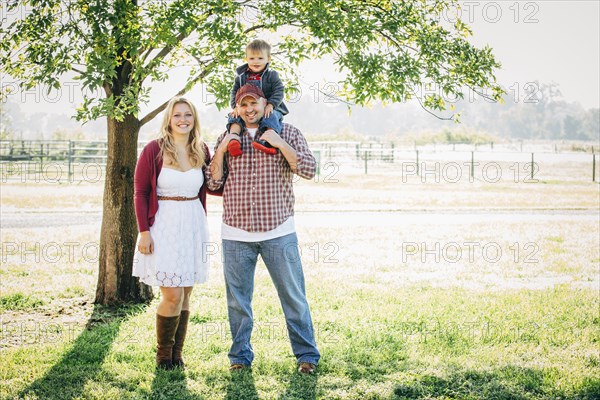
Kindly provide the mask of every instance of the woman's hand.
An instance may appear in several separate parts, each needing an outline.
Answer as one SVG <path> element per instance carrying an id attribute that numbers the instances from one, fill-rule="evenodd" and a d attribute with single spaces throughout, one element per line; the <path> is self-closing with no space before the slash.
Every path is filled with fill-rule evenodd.
<path id="1" fill-rule="evenodd" d="M 145 231 L 140 233 L 140 239 L 138 243 L 138 250 L 143 254 L 152 254 L 154 249 L 154 243 L 149 231 Z"/>

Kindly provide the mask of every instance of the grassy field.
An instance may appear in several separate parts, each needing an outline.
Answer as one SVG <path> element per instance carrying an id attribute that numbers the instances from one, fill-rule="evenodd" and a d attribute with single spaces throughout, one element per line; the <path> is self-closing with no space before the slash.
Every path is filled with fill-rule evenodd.
<path id="1" fill-rule="evenodd" d="M 226 356 L 230 342 L 219 246 L 220 199 L 209 198 L 209 223 L 216 251 L 212 259 L 209 283 L 196 287 L 185 355 L 188 366 L 185 372 L 154 371 L 154 316 L 157 302 L 114 309 L 92 305 L 96 279 L 96 255 L 101 216 L 102 186 L 98 184 L 3 183 L 1 188 L 2 230 L 0 377 L 2 399 L 552 399 L 600 399 L 600 367 L 599 186 L 586 178 L 574 179 L 568 171 L 530 184 L 507 178 L 495 183 L 479 180 L 453 184 L 408 177 L 404 183 L 397 175 L 382 168 L 367 175 L 341 167 L 335 174 L 297 183 L 297 224 L 309 298 L 322 359 L 315 377 L 295 374 L 294 362 L 276 292 L 262 263 L 257 270 L 254 306 L 256 325 L 252 341 L 257 356 L 251 371 L 230 375 Z"/>

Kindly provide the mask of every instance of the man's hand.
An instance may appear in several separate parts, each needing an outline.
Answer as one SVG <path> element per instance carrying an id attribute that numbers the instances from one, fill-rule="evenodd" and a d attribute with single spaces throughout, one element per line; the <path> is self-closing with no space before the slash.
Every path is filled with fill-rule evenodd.
<path id="1" fill-rule="evenodd" d="M 287 142 L 281 138 L 281 136 L 271 129 L 269 129 L 263 133 L 260 137 L 261 140 L 265 140 L 266 141 L 272 146 L 278 148 L 282 148 L 282 147 L 287 145 Z"/>
<path id="2" fill-rule="evenodd" d="M 272 104 L 270 103 L 268 103 L 265 107 L 264 113 L 264 117 L 267 118 L 268 118 L 273 111 L 274 108 Z"/>
<path id="3" fill-rule="evenodd" d="M 216 153 L 221 153 L 221 156 L 225 154 L 227 151 L 229 142 L 233 139 L 239 140 L 239 136 L 230 133 L 226 135 L 225 135 L 221 141 L 216 151 Z"/>
<path id="4" fill-rule="evenodd" d="M 298 163 L 298 159 L 297 154 L 294 148 L 287 143 L 282 137 L 273 130 L 269 129 L 261 135 L 260 139 L 268 142 L 272 146 L 279 149 L 281 153 L 284 157 L 288 163 L 293 172 L 296 172 Z"/>

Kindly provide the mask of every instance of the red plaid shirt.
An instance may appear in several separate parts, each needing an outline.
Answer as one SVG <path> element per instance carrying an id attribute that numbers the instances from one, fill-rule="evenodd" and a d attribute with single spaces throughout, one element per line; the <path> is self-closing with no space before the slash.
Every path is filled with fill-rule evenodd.
<path id="1" fill-rule="evenodd" d="M 265 232 L 274 229 L 294 214 L 293 172 L 284 156 L 279 152 L 273 156 L 254 149 L 251 145 L 252 140 L 246 130 L 241 134 L 241 141 L 243 154 L 238 157 L 230 157 L 226 154 L 224 171 L 222 180 L 214 180 L 209 171 L 207 185 L 210 190 L 217 190 L 224 186 L 223 191 L 223 223 L 250 232 Z M 306 180 L 314 177 L 316 170 L 316 162 L 302 133 L 296 128 L 284 122 L 281 136 L 297 153 L 297 168 L 295 173 Z M 224 132 L 217 140 L 216 149 L 225 135 Z"/>

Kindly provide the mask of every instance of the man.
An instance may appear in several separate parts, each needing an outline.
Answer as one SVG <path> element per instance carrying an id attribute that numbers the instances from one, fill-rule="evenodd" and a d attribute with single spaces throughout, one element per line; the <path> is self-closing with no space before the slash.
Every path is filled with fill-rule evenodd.
<path id="1" fill-rule="evenodd" d="M 217 190 L 223 187 L 223 221 L 222 226 L 223 258 L 230 327 L 233 342 L 228 355 L 231 363 L 230 370 L 236 370 L 251 366 L 254 356 L 250 340 L 253 324 L 253 316 L 251 304 L 254 286 L 254 275 L 258 254 L 263 259 L 280 298 L 293 351 L 298 363 L 298 372 L 306 374 L 313 373 L 320 357 L 315 341 L 312 321 L 305 293 L 304 277 L 298 247 L 293 215 L 294 197 L 292 181 L 294 173 L 306 179 L 314 178 L 317 164 L 301 132 L 290 124 L 283 124 L 281 135 L 269 129 L 259 137 L 278 150 L 276 154 L 269 154 L 256 150 L 252 145 L 267 103 L 262 89 L 248 83 L 239 89 L 235 99 L 237 110 L 245 126 L 241 136 L 242 155 L 237 157 L 225 157 L 229 141 L 238 138 L 226 132 L 219 137 L 211 164 L 207 183 L 210 190 Z"/>

